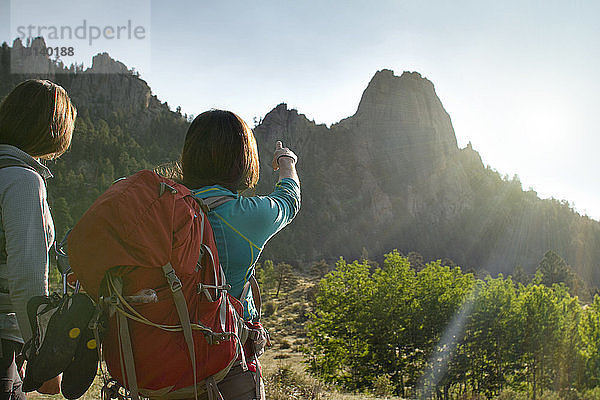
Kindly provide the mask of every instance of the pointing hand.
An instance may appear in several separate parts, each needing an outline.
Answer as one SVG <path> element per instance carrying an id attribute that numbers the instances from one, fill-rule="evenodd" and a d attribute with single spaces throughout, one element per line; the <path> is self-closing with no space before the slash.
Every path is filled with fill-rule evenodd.
<path id="1" fill-rule="evenodd" d="M 275 147 L 274 158 L 273 156 L 272 166 L 274 171 L 278 170 L 280 166 L 280 159 L 285 158 L 286 162 L 289 159 L 293 165 L 297 162 L 297 157 L 295 153 L 288 148 L 283 146 L 281 141 L 277 141 Z"/>

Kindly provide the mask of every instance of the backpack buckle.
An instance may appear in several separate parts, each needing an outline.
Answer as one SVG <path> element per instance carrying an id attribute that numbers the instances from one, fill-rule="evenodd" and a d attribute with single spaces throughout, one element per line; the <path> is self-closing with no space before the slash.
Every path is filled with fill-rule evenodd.
<path id="1" fill-rule="evenodd" d="M 218 344 L 223 341 L 227 341 L 231 340 L 232 334 L 229 332 L 218 333 L 216 332 L 208 332 L 206 333 L 205 334 L 205 338 L 207 342 L 209 345 Z"/>
<path id="2" fill-rule="evenodd" d="M 111 307 L 115 307 L 119 305 L 120 302 L 117 296 L 111 295 L 113 296 L 101 296 L 100 298 L 100 302 L 103 303 L 107 304 Z"/>
<path id="3" fill-rule="evenodd" d="M 203 268 L 202 262 L 203 256 L 204 258 L 205 251 L 203 246 L 201 246 L 200 249 L 199 257 L 196 265 L 195 270 L 197 272 L 201 269 Z"/>
<path id="4" fill-rule="evenodd" d="M 97 329 L 98 328 L 100 319 L 101 313 L 100 307 L 96 307 L 96 310 L 95 310 L 93 315 L 88 324 L 88 328 L 93 331 Z"/>
<path id="5" fill-rule="evenodd" d="M 172 292 L 175 292 L 182 289 L 182 283 L 181 281 L 176 274 L 174 270 L 171 270 L 165 274 L 167 281 Z"/>
<path id="6" fill-rule="evenodd" d="M 165 192 L 167 190 L 173 194 L 177 194 L 177 190 L 164 182 L 160 182 L 159 197 L 161 197 Z"/>

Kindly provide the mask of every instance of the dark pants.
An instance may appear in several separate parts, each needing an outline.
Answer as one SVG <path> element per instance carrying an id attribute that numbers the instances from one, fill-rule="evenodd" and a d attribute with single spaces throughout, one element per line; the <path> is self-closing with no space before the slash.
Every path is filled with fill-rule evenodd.
<path id="1" fill-rule="evenodd" d="M 234 366 L 224 379 L 218 385 L 220 391 L 224 398 L 228 400 L 250 400 L 259 399 L 256 392 L 256 374 L 249 371 L 243 371 L 241 366 Z"/>
<path id="2" fill-rule="evenodd" d="M 21 391 L 22 382 L 18 372 L 18 369 L 16 361 L 16 355 L 19 354 L 22 344 L 13 341 L 2 339 L 1 342 L 2 357 L 0 357 L 0 400 L 26 400 L 26 395 Z"/>
<path id="3" fill-rule="evenodd" d="M 257 396 L 256 389 L 256 374 L 252 372 L 242 370 L 241 366 L 237 365 L 231 369 L 227 375 L 218 385 L 219 391 L 225 400 L 260 400 L 260 395 Z M 209 396 L 205 393 L 198 396 L 198 400 L 207 400 Z"/>

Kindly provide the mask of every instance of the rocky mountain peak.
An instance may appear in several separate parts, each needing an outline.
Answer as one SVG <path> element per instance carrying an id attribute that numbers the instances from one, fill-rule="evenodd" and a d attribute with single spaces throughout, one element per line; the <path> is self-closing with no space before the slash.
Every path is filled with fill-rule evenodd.
<path id="1" fill-rule="evenodd" d="M 323 125 L 317 126 L 313 121 L 309 121 L 307 117 L 303 114 L 298 113 L 297 109 L 289 109 L 287 103 L 281 103 L 266 114 L 254 131 L 256 136 L 260 136 L 261 140 L 270 143 L 267 148 L 271 149 L 276 140 L 282 140 L 285 145 L 290 147 L 303 148 L 313 139 L 312 136 L 316 127 L 320 129 L 328 129 Z"/>
<path id="2" fill-rule="evenodd" d="M 340 126 L 352 133 L 352 149 L 363 163 L 374 165 L 375 176 L 390 172 L 398 174 L 399 187 L 403 184 L 411 185 L 430 175 L 433 170 L 446 167 L 458 151 L 456 139 L 450 118 L 436 94 L 432 83 L 416 72 L 405 72 L 400 76 L 396 76 L 389 68 L 376 72 L 363 94 L 357 112 L 351 117 L 343 121 Z"/>
<path id="3" fill-rule="evenodd" d="M 20 38 L 15 39 L 13 43 L 11 62 L 11 72 L 16 73 L 49 76 L 55 73 L 58 68 L 56 64 L 51 61 L 47 53 L 47 47 L 45 41 L 42 37 L 36 37 L 28 46 L 24 46 Z"/>
<path id="4" fill-rule="evenodd" d="M 266 123 L 278 121 L 287 118 L 287 115 L 294 112 L 297 114 L 297 110 L 289 110 L 286 103 L 280 103 L 274 108 L 266 114 L 261 123 Z"/>
<path id="5" fill-rule="evenodd" d="M 383 69 L 376 72 L 367 87 L 363 93 L 358 109 L 357 113 L 363 111 L 368 112 L 373 109 L 380 108 L 386 105 L 393 106 L 397 104 L 402 98 L 412 94 L 417 94 L 421 97 L 431 100 L 438 100 L 433 85 L 428 79 L 422 77 L 420 73 L 414 72 L 404 71 L 401 76 L 396 76 L 392 70 L 387 69 Z"/>
<path id="6" fill-rule="evenodd" d="M 130 74 L 130 72 L 126 66 L 122 63 L 110 57 L 105 51 L 104 53 L 100 53 L 94 56 L 92 60 L 92 64 L 91 68 L 87 69 L 85 73 L 103 73 L 126 74 Z"/>

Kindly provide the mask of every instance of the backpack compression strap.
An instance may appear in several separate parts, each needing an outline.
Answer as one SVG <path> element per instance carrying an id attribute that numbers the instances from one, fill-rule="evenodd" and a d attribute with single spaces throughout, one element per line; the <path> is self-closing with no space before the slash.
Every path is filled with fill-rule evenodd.
<path id="1" fill-rule="evenodd" d="M 191 323 L 187 309 L 187 304 L 184 297 L 177 294 L 183 294 L 181 288 L 174 290 L 174 301 L 175 305 L 179 304 L 178 314 L 185 307 L 185 313 L 183 317 L 179 316 L 181 325 L 162 325 L 154 323 L 135 311 L 128 303 L 126 296 L 122 296 L 122 287 L 119 277 L 113 277 L 110 272 L 106 274 L 109 297 L 104 299 L 117 313 L 118 317 L 117 322 L 125 328 L 119 329 L 119 338 L 122 355 L 121 366 L 123 378 L 128 380 L 132 398 L 139 400 L 133 394 L 137 395 L 132 384 L 136 385 L 133 353 L 131 349 L 131 340 L 127 326 L 127 320 L 132 319 L 141 323 L 171 332 L 178 332 L 183 331 L 185 336 L 186 316 L 191 329 L 203 331 L 209 345 L 217 340 L 222 341 L 232 339 L 236 341 L 238 354 L 242 357 L 242 365 L 245 365 L 242 340 L 236 332 L 214 332 L 209 328 L 197 323 Z M 223 400 L 216 383 L 216 379 L 221 380 L 224 376 L 213 375 L 205 380 L 207 394 L 210 400 Z M 178 288 L 177 281 L 181 282 L 174 273 L 168 275 L 175 283 L 169 283 L 170 287 Z M 197 391 L 197 383 L 193 389 Z M 164 268 L 169 271 L 168 265 Z M 244 330 L 244 324 L 240 327 Z M 186 339 L 186 343 L 192 343 Z M 195 363 L 195 357 L 191 358 Z"/>
<path id="2" fill-rule="evenodd" d="M 198 400 L 195 349 L 192 332 L 192 328 L 186 301 L 182 291 L 182 284 L 170 263 L 161 267 L 164 273 L 173 294 L 173 298 L 180 321 L 184 335 L 192 365 L 192 369 L 194 378 L 194 392 L 195 400 Z M 207 397 L 211 400 L 224 400 L 219 390 L 214 377 L 209 377 L 206 381 Z"/>
<path id="3" fill-rule="evenodd" d="M 182 284 L 170 263 L 165 264 L 162 269 L 172 292 L 173 298 L 183 331 L 189 354 L 191 361 L 194 380 L 194 396 L 195 400 L 198 400 L 197 385 L 195 348 L 193 339 L 192 330 L 187 303 L 182 291 Z"/>
<path id="4" fill-rule="evenodd" d="M 119 340 L 122 353 L 121 366 L 123 379 L 127 379 L 130 395 L 133 400 L 139 400 L 139 392 L 137 382 L 133 352 L 130 333 L 129 330 L 127 318 L 121 313 L 117 311 L 117 322 L 119 333 Z M 116 279 L 113 284 L 115 289 L 118 294 L 122 294 L 122 283 L 121 279 Z"/>

